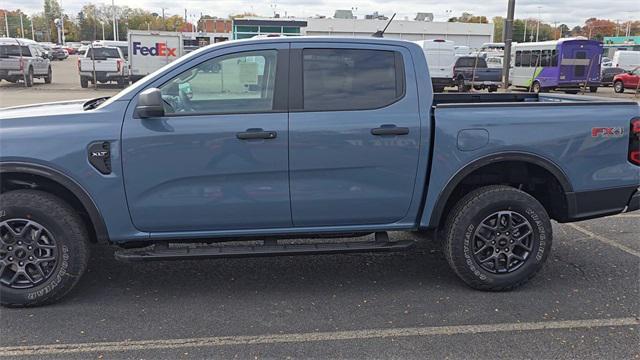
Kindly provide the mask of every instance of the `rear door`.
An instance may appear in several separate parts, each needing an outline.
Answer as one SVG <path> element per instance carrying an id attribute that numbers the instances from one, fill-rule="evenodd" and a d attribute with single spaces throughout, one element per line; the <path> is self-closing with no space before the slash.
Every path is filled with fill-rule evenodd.
<path id="1" fill-rule="evenodd" d="M 289 127 L 290 131 L 289 150 L 291 202 L 293 225 L 298 226 L 388 224 L 403 219 L 409 208 L 416 176 L 420 138 L 420 124 L 416 81 L 410 55 L 406 49 L 398 46 L 324 43 L 292 43 Z"/>

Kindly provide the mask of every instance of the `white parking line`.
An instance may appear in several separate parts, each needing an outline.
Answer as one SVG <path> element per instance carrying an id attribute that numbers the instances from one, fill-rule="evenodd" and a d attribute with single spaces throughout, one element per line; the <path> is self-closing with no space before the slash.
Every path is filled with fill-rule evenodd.
<path id="1" fill-rule="evenodd" d="M 590 237 L 598 240 L 609 245 L 617 248 L 628 253 L 637 257 L 640 257 L 640 251 L 635 250 L 624 245 L 618 243 L 613 240 L 609 239 L 605 237 L 594 233 L 582 227 L 572 223 L 568 223 L 570 224 L 565 224 L 586 235 Z"/>
<path id="2" fill-rule="evenodd" d="M 636 213 L 624 213 L 622 214 L 616 215 L 613 217 L 626 218 L 640 218 L 640 214 Z"/>
<path id="3" fill-rule="evenodd" d="M 624 318 L 574 320 L 472 325 L 378 329 L 326 332 L 278 334 L 250 336 L 232 336 L 178 339 L 151 340 L 63 344 L 35 345 L 8 347 L 0 347 L 0 357 L 52 355 L 79 353 L 90 353 L 113 352 L 158 349 L 173 349 L 197 347 L 215 347 L 235 345 L 252 345 L 286 343 L 299 343 L 313 341 L 332 341 L 425 336 L 440 335 L 473 334 L 519 331 L 527 331 L 557 329 L 586 329 L 606 327 L 631 326 L 640 326 L 640 319 L 629 317 Z"/>

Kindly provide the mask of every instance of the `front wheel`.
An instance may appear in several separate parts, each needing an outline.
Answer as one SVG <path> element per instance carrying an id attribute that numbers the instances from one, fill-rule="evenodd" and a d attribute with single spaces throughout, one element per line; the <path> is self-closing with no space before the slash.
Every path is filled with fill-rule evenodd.
<path id="1" fill-rule="evenodd" d="M 57 301 L 70 291 L 76 284 L 86 268 L 89 256 L 87 231 L 76 211 L 58 197 L 45 192 L 34 190 L 15 190 L 0 195 L 0 304 L 4 306 L 21 307 L 42 305 Z"/>
<path id="2" fill-rule="evenodd" d="M 450 265 L 456 274 L 466 283 L 473 288 L 481 290 L 498 291 L 510 290 L 522 285 L 531 279 L 542 267 L 551 249 L 552 231 L 550 220 L 543 206 L 529 194 L 512 187 L 499 185 L 483 187 L 475 190 L 463 197 L 449 213 L 444 233 L 444 251 Z"/>
<path id="3" fill-rule="evenodd" d="M 624 85 L 622 81 L 616 81 L 613 86 L 614 88 L 614 92 L 617 93 L 623 93 L 624 91 Z"/>
<path id="4" fill-rule="evenodd" d="M 596 93 L 598 89 L 598 86 L 590 86 L 589 89 L 591 93 Z"/>
<path id="5" fill-rule="evenodd" d="M 52 70 L 49 66 L 48 71 L 48 72 L 44 79 L 45 83 L 46 84 L 50 84 L 52 81 Z"/>

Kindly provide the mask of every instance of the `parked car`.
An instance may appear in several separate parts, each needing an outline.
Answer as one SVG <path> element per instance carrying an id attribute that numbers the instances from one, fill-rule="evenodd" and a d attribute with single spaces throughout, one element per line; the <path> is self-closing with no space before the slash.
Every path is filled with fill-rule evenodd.
<path id="1" fill-rule="evenodd" d="M 123 87 L 127 85 L 129 77 L 129 73 L 127 63 L 121 51 L 118 47 L 105 47 L 100 46 L 96 47 L 90 47 L 86 52 L 84 56 L 78 59 L 78 67 L 80 78 L 81 87 L 87 88 L 89 83 L 93 83 L 97 82 L 101 83 L 114 82 Z"/>
<path id="2" fill-rule="evenodd" d="M 608 86 L 612 86 L 614 77 L 617 75 L 625 72 L 624 69 L 615 67 L 607 67 L 609 68 L 604 68 L 602 69 L 601 78 L 601 86 L 607 87 Z"/>
<path id="3" fill-rule="evenodd" d="M 539 272 L 550 253 L 553 240 L 551 220 L 570 222 L 640 209 L 640 106 L 632 100 L 526 93 L 480 94 L 433 94 L 423 49 L 408 41 L 375 38 L 283 37 L 218 43 L 187 54 L 113 97 L 9 108 L 0 111 L 2 150 L 0 158 L 0 244 L 3 248 L 0 304 L 7 306 L 34 306 L 58 301 L 74 287 L 92 259 L 89 252 L 93 243 L 118 245 L 117 260 L 140 261 L 411 250 L 415 240 L 390 240 L 387 231 L 435 231 L 442 236 L 443 252 L 456 275 L 475 290 L 509 290 L 522 285 Z M 355 237 L 348 242 L 322 241 L 322 237 Z M 312 240 L 282 244 L 279 240 L 293 236 Z M 215 245 L 230 238 L 247 245 Z M 357 239 L 364 234 L 374 234 L 375 242 Z"/>
<path id="4" fill-rule="evenodd" d="M 67 58 L 68 58 L 68 52 L 67 52 L 60 46 L 53 46 L 46 44 L 40 44 L 40 46 L 46 50 L 48 54 L 49 59 L 52 60 L 63 60 Z"/>
<path id="5" fill-rule="evenodd" d="M 485 59 L 480 57 L 464 56 L 462 57 L 458 57 L 453 68 L 455 81 L 458 87 L 458 90 L 462 92 L 469 91 L 472 87 L 477 90 L 484 89 L 488 89 L 489 92 L 495 92 L 500 87 L 502 76 L 502 69 L 496 68 L 489 68 Z"/>
<path id="6" fill-rule="evenodd" d="M 80 55 L 84 56 L 85 55 L 87 50 L 89 47 L 89 45 L 81 45 L 78 49 L 77 53 Z"/>
<path id="7" fill-rule="evenodd" d="M 42 52 L 35 42 L 29 42 L 22 40 L 18 40 L 11 38 L 2 38 L 0 41 L 0 81 L 5 80 L 12 83 L 23 81 L 27 87 L 31 87 L 34 82 L 34 78 L 42 78 L 46 84 L 51 83 L 52 79 L 52 71 L 49 59 L 46 54 Z"/>
<path id="8" fill-rule="evenodd" d="M 639 84 L 640 80 L 640 67 L 636 67 L 636 68 L 630 71 L 619 74 L 614 77 L 613 83 L 614 91 L 617 93 L 623 93 L 625 89 L 630 89 L 636 91 L 640 88 Z"/>
<path id="9" fill-rule="evenodd" d="M 609 68 L 613 67 L 613 63 L 612 59 L 611 59 L 607 57 L 603 57 L 601 62 L 601 66 L 604 70 L 604 68 Z"/>

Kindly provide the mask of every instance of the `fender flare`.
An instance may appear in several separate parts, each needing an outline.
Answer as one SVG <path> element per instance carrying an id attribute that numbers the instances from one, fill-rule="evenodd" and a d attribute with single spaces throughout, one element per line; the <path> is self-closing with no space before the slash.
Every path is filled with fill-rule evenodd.
<path id="1" fill-rule="evenodd" d="M 71 192 L 80 202 L 85 209 L 94 228 L 96 235 L 96 239 L 98 243 L 109 243 L 109 238 L 108 231 L 104 220 L 95 203 L 87 191 L 76 181 L 60 171 L 44 165 L 21 162 L 0 162 L 0 176 L 4 173 L 15 173 L 35 175 L 43 177 L 59 184 Z"/>
<path id="2" fill-rule="evenodd" d="M 428 228 L 436 228 L 439 226 L 445 207 L 454 189 L 470 174 L 474 171 L 489 164 L 506 161 L 517 161 L 524 162 L 539 166 L 548 171 L 558 180 L 565 194 L 569 194 L 573 193 L 573 188 L 566 173 L 556 164 L 550 160 L 535 154 L 524 152 L 505 152 L 507 153 L 492 154 L 479 158 L 468 164 L 461 169 L 448 181 L 443 190 L 439 195 L 429 220 Z M 570 202 L 567 207 L 571 208 Z"/>

